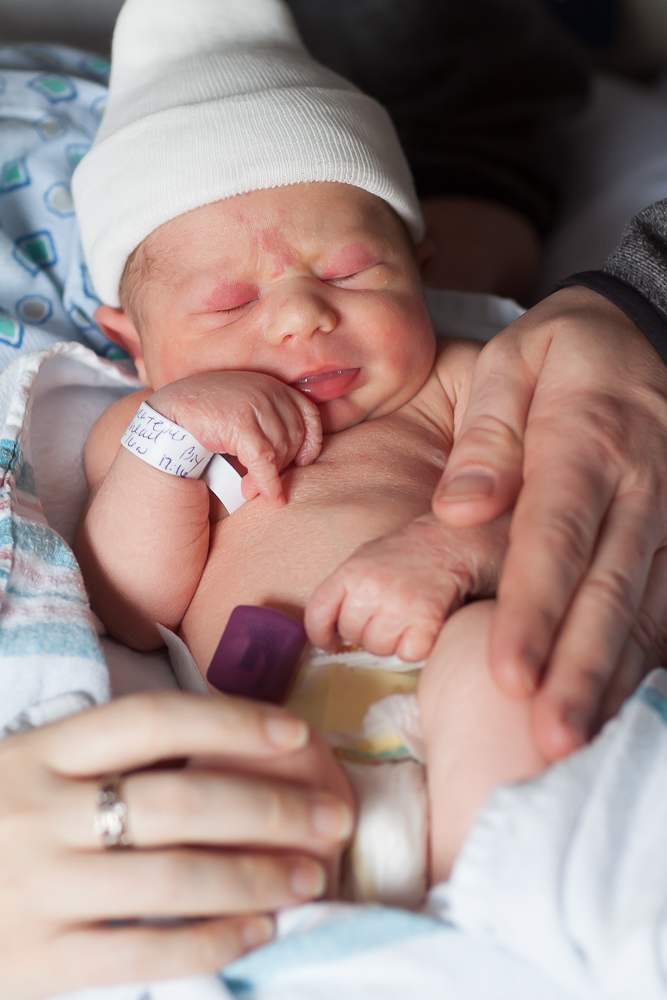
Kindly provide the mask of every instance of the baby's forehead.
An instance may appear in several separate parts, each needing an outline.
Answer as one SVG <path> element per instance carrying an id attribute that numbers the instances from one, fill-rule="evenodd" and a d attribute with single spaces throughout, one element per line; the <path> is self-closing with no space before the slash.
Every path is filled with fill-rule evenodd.
<path id="1" fill-rule="evenodd" d="M 382 247 L 411 246 L 411 240 L 403 223 L 388 204 L 376 196 L 350 185 L 335 183 L 307 183 L 252 192 L 217 201 L 180 215 L 159 227 L 142 242 L 128 260 L 121 284 L 121 297 L 139 283 L 177 284 L 204 274 L 210 267 L 226 269 L 233 278 L 269 270 L 277 273 L 308 261 L 318 261 L 325 279 L 341 273 L 352 273 L 370 265 L 374 254 Z"/>
<path id="2" fill-rule="evenodd" d="M 339 183 L 307 183 L 255 191 L 216 201 L 180 215 L 159 227 L 144 240 L 144 246 L 151 256 L 161 256 L 169 253 L 175 242 L 190 241 L 195 245 L 224 240 L 226 244 L 256 244 L 258 249 L 270 253 L 291 243 L 316 243 L 357 231 L 362 234 L 386 239 L 406 232 L 404 225 L 388 204 L 378 197 L 353 186 Z"/>

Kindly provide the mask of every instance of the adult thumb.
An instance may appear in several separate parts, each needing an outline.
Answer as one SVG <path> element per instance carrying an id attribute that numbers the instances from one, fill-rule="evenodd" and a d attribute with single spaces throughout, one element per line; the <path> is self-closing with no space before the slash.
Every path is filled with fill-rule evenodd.
<path id="1" fill-rule="evenodd" d="M 433 511 L 440 520 L 454 527 L 470 527 L 491 521 L 513 507 L 521 488 L 523 463 L 525 427 L 537 377 L 521 357 L 515 337 L 502 334 L 487 345 L 481 353 L 474 371 L 466 411 L 443 474 L 434 494 Z"/>

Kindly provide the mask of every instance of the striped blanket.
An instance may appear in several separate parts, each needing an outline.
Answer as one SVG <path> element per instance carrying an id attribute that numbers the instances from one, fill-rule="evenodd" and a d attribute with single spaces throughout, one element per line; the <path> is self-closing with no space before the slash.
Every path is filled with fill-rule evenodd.
<path id="1" fill-rule="evenodd" d="M 121 394 L 136 388 L 136 382 L 86 348 L 75 343 L 63 343 L 19 356 L 0 376 L 0 622 L 0 727 L 20 728 L 22 714 L 47 701 L 77 692 L 87 703 L 107 700 L 109 692 L 107 669 L 79 567 L 67 542 L 48 525 L 39 497 L 31 455 L 31 416 L 36 397 L 65 383 L 116 388 Z"/>

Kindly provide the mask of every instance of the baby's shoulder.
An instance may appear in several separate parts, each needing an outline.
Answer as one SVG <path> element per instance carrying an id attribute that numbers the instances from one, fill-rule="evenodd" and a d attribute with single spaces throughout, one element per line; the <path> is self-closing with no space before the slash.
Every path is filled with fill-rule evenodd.
<path id="1" fill-rule="evenodd" d="M 460 339 L 439 341 L 433 370 L 431 378 L 435 378 L 448 399 L 453 406 L 460 402 L 462 396 L 468 397 L 473 372 L 475 365 L 483 346 L 480 342 Z"/>
<path id="2" fill-rule="evenodd" d="M 93 426 L 87 440 L 85 450 L 85 470 L 89 488 L 93 489 L 106 475 L 120 447 L 120 439 L 137 410 L 140 403 L 152 395 L 152 389 L 143 389 L 117 400 L 105 411 Z"/>
<path id="3" fill-rule="evenodd" d="M 483 345 L 475 341 L 461 340 L 439 340 L 432 370 L 423 386 L 406 406 L 410 410 L 411 404 L 415 404 L 420 408 L 425 405 L 430 409 L 454 409 L 461 401 L 462 396 L 467 397 L 474 367 Z"/>

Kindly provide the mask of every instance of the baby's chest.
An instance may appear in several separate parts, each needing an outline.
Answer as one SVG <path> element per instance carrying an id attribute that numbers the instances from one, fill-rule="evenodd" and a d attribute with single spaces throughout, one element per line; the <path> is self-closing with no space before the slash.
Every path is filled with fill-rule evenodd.
<path id="1" fill-rule="evenodd" d="M 208 663 L 232 609 L 239 604 L 263 605 L 300 615 L 315 588 L 362 544 L 396 530 L 428 511 L 445 457 L 436 449 L 418 442 L 411 448 L 405 447 L 401 434 L 373 435 L 345 433 L 326 440 L 319 460 L 309 467 L 289 469 L 282 478 L 288 503 L 279 509 L 269 507 L 261 498 L 250 501 L 230 516 L 212 525 L 208 559 L 197 591 L 182 623 L 183 634 L 198 663 Z"/>
<path id="2" fill-rule="evenodd" d="M 312 467 L 294 471 L 302 474 L 298 486 L 333 502 L 360 495 L 366 491 L 400 498 L 421 497 L 426 491 L 431 495 L 442 473 L 447 457 L 447 450 L 440 436 L 400 418 L 388 417 L 363 423 L 344 432 L 326 437 L 319 457 Z"/>

